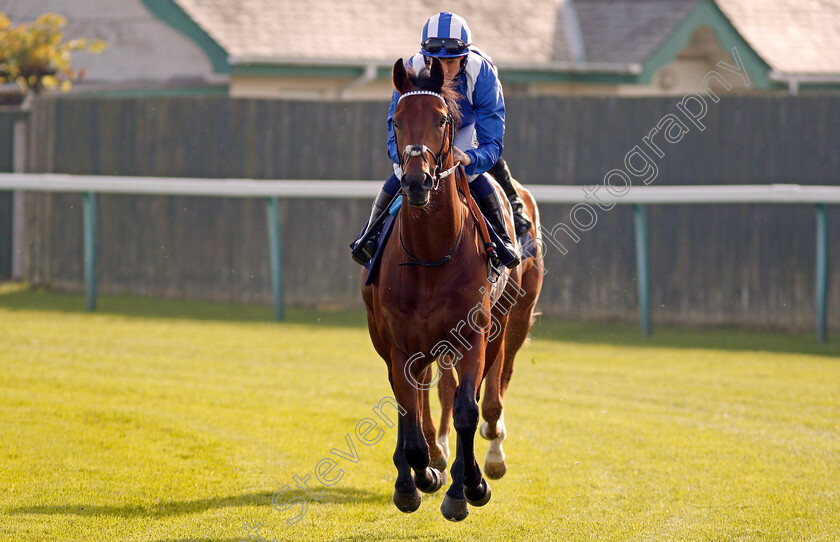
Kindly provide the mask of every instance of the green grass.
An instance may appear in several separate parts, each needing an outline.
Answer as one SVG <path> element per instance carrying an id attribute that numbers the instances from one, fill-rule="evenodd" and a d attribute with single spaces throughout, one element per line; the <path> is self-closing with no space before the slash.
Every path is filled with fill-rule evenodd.
<path id="1" fill-rule="evenodd" d="M 508 475 L 492 483 L 493 499 L 458 525 L 446 522 L 438 512 L 443 492 L 426 497 L 417 513 L 402 515 L 391 502 L 395 472 L 391 459 L 396 431 L 382 424 L 385 438 L 370 447 L 355 441 L 358 463 L 336 459 L 345 476 L 309 506 L 306 515 L 294 526 L 284 522 L 296 513 L 271 508 L 272 493 L 313 471 L 332 448 L 348 449 L 344 439 L 389 390 L 384 365 L 371 348 L 362 314 L 291 310 L 285 323 L 270 323 L 271 308 L 132 298 L 101 297 L 99 313 L 85 313 L 83 298 L 0 284 L 0 540 L 236 541 L 249 539 L 242 525 L 260 523 L 265 540 L 625 540 L 629 541 L 838 540 L 840 526 L 840 346 L 818 345 L 808 336 L 716 330 L 656 329 L 652 340 L 641 339 L 635 326 L 541 321 L 535 329 L 533 342 L 521 352 L 506 406 Z M 307 494 L 297 490 L 283 495 L 281 503 Z M 482 463 L 487 444 L 477 440 Z M 324 489 L 312 476 L 314 491 Z"/>

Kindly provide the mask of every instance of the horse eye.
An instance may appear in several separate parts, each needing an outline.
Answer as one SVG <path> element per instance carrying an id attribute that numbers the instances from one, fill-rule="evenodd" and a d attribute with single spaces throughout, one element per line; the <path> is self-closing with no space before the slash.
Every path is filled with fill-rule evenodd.
<path id="1" fill-rule="evenodd" d="M 446 117 L 441 117 L 439 124 L 439 127 L 441 127 L 445 126 L 447 121 Z"/>
<path id="2" fill-rule="evenodd" d="M 398 130 L 399 129 L 399 125 L 395 122 L 393 122 L 393 126 L 394 130 Z"/>

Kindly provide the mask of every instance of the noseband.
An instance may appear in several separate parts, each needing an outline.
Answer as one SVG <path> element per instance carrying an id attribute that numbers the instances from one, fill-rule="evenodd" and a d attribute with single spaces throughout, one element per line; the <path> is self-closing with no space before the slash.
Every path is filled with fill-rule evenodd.
<path id="1" fill-rule="evenodd" d="M 433 188 L 437 189 L 441 180 L 447 177 L 458 167 L 457 163 L 447 170 L 441 171 L 440 169 L 451 153 L 454 142 L 454 123 L 452 115 L 448 111 L 448 106 L 443 96 L 436 92 L 425 90 L 418 90 L 403 93 L 398 100 L 398 103 L 407 97 L 419 95 L 428 95 L 436 97 L 440 99 L 447 111 L 446 121 L 448 125 L 447 137 L 442 144 L 440 151 L 436 154 L 431 151 L 427 146 L 418 144 L 406 145 L 400 157 L 400 168 L 402 169 L 405 162 L 411 157 L 422 156 L 425 163 L 428 163 L 427 154 L 433 156 L 435 164 L 435 168 L 433 174 Z"/>

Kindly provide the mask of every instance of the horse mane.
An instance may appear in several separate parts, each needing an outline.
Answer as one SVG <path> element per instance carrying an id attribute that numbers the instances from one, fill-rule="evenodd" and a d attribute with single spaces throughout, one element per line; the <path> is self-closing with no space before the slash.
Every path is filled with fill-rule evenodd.
<path id="1" fill-rule="evenodd" d="M 410 65 L 405 68 L 410 90 L 424 90 L 438 93 L 444 98 L 453 121 L 456 128 L 460 125 L 461 115 L 459 105 L 459 99 L 461 95 L 458 91 L 453 81 L 446 82 L 441 89 L 436 88 L 436 84 L 432 81 L 429 68 L 425 67 L 417 74 Z"/>

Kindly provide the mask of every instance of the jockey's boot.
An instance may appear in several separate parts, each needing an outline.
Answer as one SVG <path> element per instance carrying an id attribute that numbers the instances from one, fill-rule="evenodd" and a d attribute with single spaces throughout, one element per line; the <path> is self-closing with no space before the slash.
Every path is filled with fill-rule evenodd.
<path id="1" fill-rule="evenodd" d="M 370 217 L 363 232 L 353 244 L 352 253 L 353 260 L 361 265 L 363 265 L 372 258 L 377 250 L 381 225 L 374 226 L 375 222 L 388 207 L 393 197 L 381 188 L 375 199 Z"/>
<path id="2" fill-rule="evenodd" d="M 500 158 L 494 166 L 488 171 L 502 187 L 512 206 L 515 229 L 517 236 L 521 236 L 531 229 L 532 225 L 532 221 L 525 208 L 524 203 L 516 191 L 511 180 L 513 179 L 508 166 L 503 158 Z"/>
<path id="3" fill-rule="evenodd" d="M 502 201 L 497 191 L 493 190 L 487 197 L 476 199 L 482 212 L 500 238 L 505 247 L 513 256 L 513 260 L 507 264 L 508 269 L 512 269 L 521 263 L 521 259 L 507 231 Z"/>

